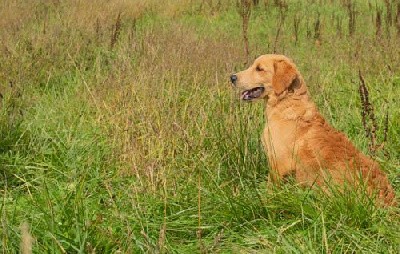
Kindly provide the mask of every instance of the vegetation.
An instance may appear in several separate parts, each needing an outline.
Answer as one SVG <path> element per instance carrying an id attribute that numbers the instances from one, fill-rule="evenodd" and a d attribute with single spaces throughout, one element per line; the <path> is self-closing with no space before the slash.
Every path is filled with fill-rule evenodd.
<path id="1" fill-rule="evenodd" d="M 356 253 L 400 253 L 400 214 L 398 208 L 381 209 L 366 197 L 350 193 L 327 195 L 301 188 L 292 183 L 277 187 L 267 187 L 268 164 L 259 138 L 264 124 L 262 103 L 241 103 L 229 84 L 228 76 L 259 55 L 273 52 L 285 54 L 295 60 L 308 85 L 312 96 L 327 120 L 335 127 L 345 132 L 358 148 L 374 157 L 383 167 L 400 198 L 400 2 L 393 0 L 382 1 L 326 0 L 287 1 L 171 0 L 131 0 L 68 1 L 46 0 L 2 0 L 0 4 L 0 165 L 0 248 L 3 253 L 30 253 L 31 246 L 33 253 Z M 368 98 L 361 102 L 359 92 L 367 90 Z"/>

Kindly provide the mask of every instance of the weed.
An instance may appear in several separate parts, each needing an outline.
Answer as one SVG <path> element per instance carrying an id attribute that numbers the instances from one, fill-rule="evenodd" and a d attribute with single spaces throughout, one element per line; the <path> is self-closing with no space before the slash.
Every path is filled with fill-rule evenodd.
<path id="1" fill-rule="evenodd" d="M 320 17 L 320 15 L 318 12 L 317 17 L 314 24 L 314 38 L 315 40 L 320 42 L 321 40 L 322 30 L 321 32 L 322 28 L 322 25 Z"/>
<path id="2" fill-rule="evenodd" d="M 240 3 L 239 8 L 239 12 L 242 19 L 242 34 L 244 43 L 245 59 L 246 59 L 245 64 L 247 64 L 248 63 L 250 54 L 249 47 L 248 29 L 250 16 L 251 14 L 252 4 L 251 0 L 241 0 Z"/>
<path id="3" fill-rule="evenodd" d="M 356 30 L 356 22 L 357 16 L 356 5 L 355 1 L 351 0 L 346 0 L 345 7 L 346 5 L 348 16 L 348 20 L 349 18 L 348 25 L 349 35 L 352 36 L 353 36 Z"/>
<path id="4" fill-rule="evenodd" d="M 376 30 L 375 35 L 376 33 L 376 38 L 379 39 L 381 37 L 382 33 L 382 10 L 378 9 L 376 12 L 376 19 L 375 24 Z"/>
<path id="5" fill-rule="evenodd" d="M 374 111 L 374 108 L 369 98 L 369 92 L 365 83 L 365 80 L 360 71 L 359 72 L 359 77 L 360 81 L 359 88 L 359 93 L 361 101 L 362 107 L 361 113 L 362 117 L 362 122 L 366 136 L 369 140 L 369 150 L 371 154 L 375 154 L 379 149 L 383 149 L 384 145 L 387 140 L 387 134 L 389 126 L 388 125 L 389 121 L 388 120 L 388 111 L 386 112 L 384 120 L 383 142 L 378 145 L 377 136 L 378 127 Z"/>
<path id="6" fill-rule="evenodd" d="M 277 1 L 276 3 L 279 8 L 279 18 L 278 20 L 276 33 L 274 43 L 273 49 L 273 53 L 277 53 L 277 50 L 279 39 L 281 32 L 282 28 L 283 28 L 286 17 L 287 16 L 288 6 L 285 1 Z"/>
<path id="7" fill-rule="evenodd" d="M 297 45 L 299 38 L 299 31 L 301 19 L 299 15 L 297 13 L 294 17 L 293 24 L 294 30 L 295 42 Z"/>
<path id="8" fill-rule="evenodd" d="M 396 15 L 396 19 L 395 21 L 397 32 L 398 37 L 400 37 L 400 3 L 397 4 Z"/>
<path id="9" fill-rule="evenodd" d="M 110 44 L 110 48 L 113 49 L 115 45 L 118 40 L 119 34 L 120 36 L 121 24 L 121 12 L 119 12 L 117 17 L 116 20 L 115 25 L 113 25 L 112 30 L 111 40 Z M 97 25 L 96 27 L 96 35 L 97 33 Z"/>

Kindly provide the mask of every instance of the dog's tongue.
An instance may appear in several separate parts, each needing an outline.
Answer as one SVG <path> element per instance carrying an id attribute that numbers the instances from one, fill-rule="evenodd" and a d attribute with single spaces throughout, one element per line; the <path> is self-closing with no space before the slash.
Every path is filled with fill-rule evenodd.
<path id="1" fill-rule="evenodd" d="M 250 100 L 256 98 L 258 98 L 262 93 L 264 89 L 262 87 L 258 87 L 250 90 L 247 90 L 242 93 L 242 99 L 245 100 Z"/>
<path id="2" fill-rule="evenodd" d="M 247 90 L 248 91 L 245 91 L 243 92 L 241 98 L 242 96 L 242 100 L 250 100 L 251 98 L 250 93 L 251 95 L 251 92 Z"/>

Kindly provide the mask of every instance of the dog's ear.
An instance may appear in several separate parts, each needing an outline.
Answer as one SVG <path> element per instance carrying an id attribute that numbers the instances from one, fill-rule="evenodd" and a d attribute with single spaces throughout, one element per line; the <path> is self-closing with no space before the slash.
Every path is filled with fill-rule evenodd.
<path id="1" fill-rule="evenodd" d="M 275 73 L 273 77 L 272 84 L 276 94 L 279 95 L 286 90 L 291 88 L 293 91 L 299 84 L 298 75 L 297 71 L 293 65 L 288 62 L 284 60 L 279 60 L 274 63 L 274 71 Z"/>

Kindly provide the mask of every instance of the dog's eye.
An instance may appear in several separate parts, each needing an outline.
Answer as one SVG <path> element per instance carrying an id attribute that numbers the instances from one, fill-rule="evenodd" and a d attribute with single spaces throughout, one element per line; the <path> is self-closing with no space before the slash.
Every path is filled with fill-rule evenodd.
<path id="1" fill-rule="evenodd" d="M 256 71 L 260 72 L 263 71 L 265 71 L 259 66 L 257 66 L 256 69 Z"/>

